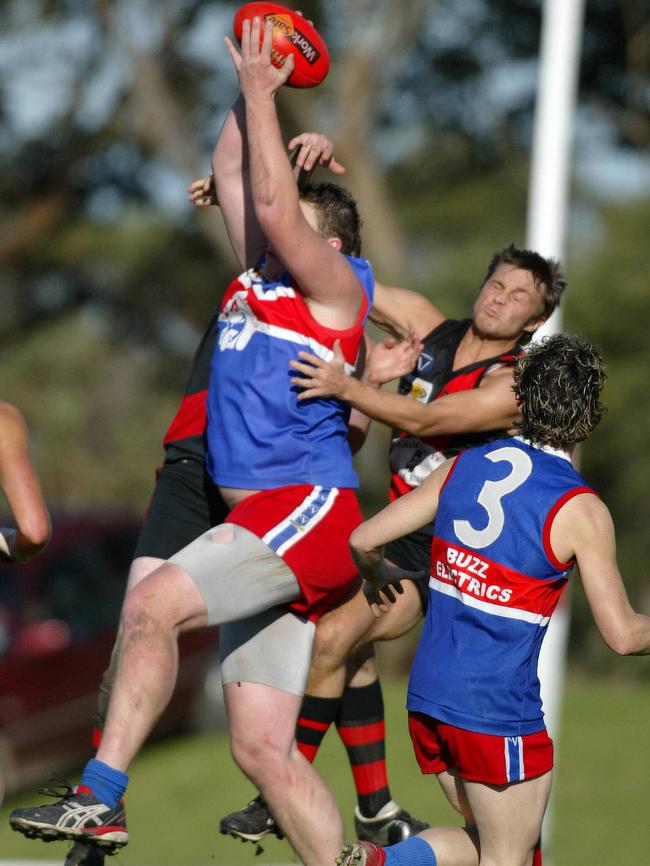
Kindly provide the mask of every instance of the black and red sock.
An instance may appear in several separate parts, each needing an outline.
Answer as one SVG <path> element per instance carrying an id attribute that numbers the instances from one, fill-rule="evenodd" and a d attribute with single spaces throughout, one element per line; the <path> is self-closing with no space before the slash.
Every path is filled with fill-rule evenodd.
<path id="1" fill-rule="evenodd" d="M 298 748 L 311 764 L 313 762 L 326 732 L 337 717 L 342 698 L 324 698 L 305 694 L 296 728 L 296 739 Z"/>
<path id="2" fill-rule="evenodd" d="M 347 687 L 342 698 L 340 710 L 336 722 L 339 735 L 346 748 L 352 769 L 357 796 L 359 810 L 364 817 L 374 817 L 391 799 L 388 783 L 385 752 L 385 728 L 383 699 L 379 679 L 366 686 L 353 688 Z"/>

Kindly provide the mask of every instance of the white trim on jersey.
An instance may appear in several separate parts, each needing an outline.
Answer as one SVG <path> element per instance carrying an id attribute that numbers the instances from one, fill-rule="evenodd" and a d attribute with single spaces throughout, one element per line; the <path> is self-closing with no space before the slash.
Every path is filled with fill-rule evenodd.
<path id="1" fill-rule="evenodd" d="M 259 282 L 254 282 L 251 287 L 254 293 L 259 300 L 266 301 L 275 301 L 281 297 L 296 298 L 296 293 L 293 288 L 280 285 L 277 285 L 275 289 L 270 289 L 264 290 L 263 285 Z"/>
<path id="2" fill-rule="evenodd" d="M 521 442 L 527 446 L 571 462 L 571 456 L 567 451 L 560 449 L 556 449 L 549 445 L 543 445 L 530 441 L 519 435 L 512 437 L 512 438 Z"/>
<path id="3" fill-rule="evenodd" d="M 481 610 L 489 614 L 522 621 L 542 627 L 547 626 L 551 616 L 545 616 L 514 607 L 505 607 L 475 598 L 468 594 L 462 592 L 457 586 L 446 583 L 430 575 L 429 586 L 432 590 L 456 599 L 467 606 Z"/>
<path id="4" fill-rule="evenodd" d="M 317 341 L 313 338 L 296 331 L 267 323 L 263 322 L 256 318 L 255 323 L 255 330 L 266 335 L 297 344 L 306 346 L 317 356 L 325 361 L 330 361 L 334 356 L 333 351 Z M 344 368 L 346 375 L 351 375 L 354 371 L 355 367 L 345 361 Z"/>
<path id="5" fill-rule="evenodd" d="M 295 330 L 285 328 L 262 321 L 256 317 L 246 303 L 245 309 L 243 306 L 234 310 L 237 314 L 245 314 L 247 319 L 252 323 L 252 328 L 248 333 L 258 332 L 274 338 L 293 343 L 308 348 L 311 352 L 324 361 L 330 361 L 334 356 L 333 351 L 313 338 Z M 218 318 L 219 322 L 224 323 L 228 326 L 230 315 L 234 313 L 232 309 L 224 309 Z M 355 372 L 355 366 L 344 361 L 344 371 L 348 376 Z M 219 346 L 224 351 L 220 341 Z M 241 297 L 238 302 L 242 303 Z"/>

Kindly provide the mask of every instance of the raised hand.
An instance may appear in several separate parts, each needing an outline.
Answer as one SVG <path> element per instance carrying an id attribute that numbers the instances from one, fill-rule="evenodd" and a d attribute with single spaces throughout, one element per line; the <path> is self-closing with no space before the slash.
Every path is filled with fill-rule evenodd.
<path id="1" fill-rule="evenodd" d="M 319 165 L 327 168 L 335 174 L 339 175 L 345 173 L 346 169 L 333 156 L 334 145 L 325 135 L 315 132 L 305 132 L 292 138 L 288 144 L 289 150 L 295 152 L 294 164 L 296 169 L 302 172 L 309 173 Z"/>
<path id="2" fill-rule="evenodd" d="M 374 385 L 381 385 L 412 372 L 415 367 L 422 348 L 422 344 L 412 331 L 405 338 L 399 341 L 393 338 L 388 338 L 381 342 L 374 345 L 368 357 L 363 379 Z"/>
<path id="3" fill-rule="evenodd" d="M 255 16 L 252 21 L 245 19 L 242 25 L 241 54 L 229 37 L 225 37 L 225 42 L 234 64 L 239 78 L 242 93 L 247 100 L 257 98 L 274 97 L 280 87 L 286 83 L 294 68 L 294 55 L 288 54 L 281 68 L 271 64 L 271 52 L 273 33 L 273 23 L 269 20 L 264 22 L 263 31 L 261 18 Z M 260 45 L 260 37 L 263 32 L 263 37 Z"/>

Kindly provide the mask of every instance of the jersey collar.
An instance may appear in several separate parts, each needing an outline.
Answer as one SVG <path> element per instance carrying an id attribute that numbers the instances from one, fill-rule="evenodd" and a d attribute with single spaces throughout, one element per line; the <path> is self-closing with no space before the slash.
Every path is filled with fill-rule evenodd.
<path id="1" fill-rule="evenodd" d="M 552 446 L 535 443 L 528 440 L 521 436 L 518 435 L 513 437 L 515 439 L 529 447 L 566 460 L 571 463 L 571 455 L 565 450 L 553 448 Z"/>

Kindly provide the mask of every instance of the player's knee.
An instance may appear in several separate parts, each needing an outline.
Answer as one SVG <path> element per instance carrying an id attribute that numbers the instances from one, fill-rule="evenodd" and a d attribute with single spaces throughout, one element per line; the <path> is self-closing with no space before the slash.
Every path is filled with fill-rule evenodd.
<path id="1" fill-rule="evenodd" d="M 350 647 L 335 617 L 329 617 L 318 622 L 316 627 L 312 655 L 312 666 L 325 667 L 336 667 L 346 661 Z"/>
<path id="2" fill-rule="evenodd" d="M 123 606 L 120 626 L 121 638 L 121 646 L 137 639 L 144 639 L 166 627 L 163 617 L 153 604 L 145 598 L 143 594 L 136 588 L 126 596 Z"/>
<path id="3" fill-rule="evenodd" d="M 231 753 L 236 764 L 249 779 L 258 785 L 264 784 L 268 778 L 277 778 L 287 764 L 288 756 L 285 749 L 281 748 L 270 735 L 259 739 L 245 734 L 243 735 L 231 734 Z"/>

